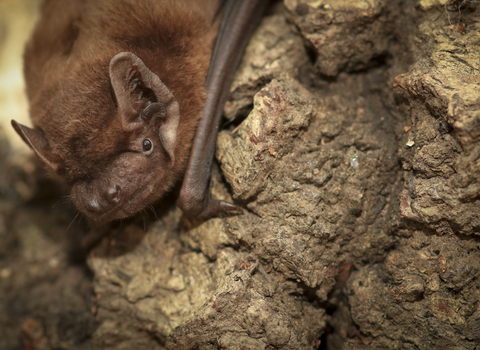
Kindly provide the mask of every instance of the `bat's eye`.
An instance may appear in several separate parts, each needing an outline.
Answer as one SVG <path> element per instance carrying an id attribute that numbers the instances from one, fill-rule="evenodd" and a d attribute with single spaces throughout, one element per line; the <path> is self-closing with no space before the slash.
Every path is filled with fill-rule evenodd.
<path id="1" fill-rule="evenodd" d="M 142 145 L 144 154 L 148 155 L 148 154 L 152 153 L 153 149 L 153 143 L 148 139 L 144 139 Z"/>

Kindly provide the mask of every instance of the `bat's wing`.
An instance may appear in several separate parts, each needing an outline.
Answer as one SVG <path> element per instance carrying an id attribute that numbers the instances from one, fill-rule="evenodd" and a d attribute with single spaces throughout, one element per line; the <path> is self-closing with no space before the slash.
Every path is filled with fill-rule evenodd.
<path id="1" fill-rule="evenodd" d="M 190 217 L 207 218 L 216 216 L 224 212 L 241 212 L 240 208 L 228 202 L 211 199 L 211 175 L 217 134 L 219 127 L 224 106 L 235 71 L 239 63 L 246 45 L 269 1 L 265 0 L 226 0 L 221 2 L 224 8 L 222 21 L 215 45 L 206 84 L 207 92 L 207 98 L 203 116 L 199 123 L 177 205 Z"/>

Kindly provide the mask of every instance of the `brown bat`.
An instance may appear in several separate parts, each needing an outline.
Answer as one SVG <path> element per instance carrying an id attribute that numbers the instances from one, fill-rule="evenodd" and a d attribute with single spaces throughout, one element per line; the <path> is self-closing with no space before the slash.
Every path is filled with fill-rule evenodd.
<path id="1" fill-rule="evenodd" d="M 229 86 L 246 44 L 268 1 L 264 0 L 45 0 L 42 9 L 42 16 L 26 49 L 25 56 L 25 74 L 33 129 L 12 121 L 12 125 L 25 142 L 33 149 L 49 170 L 64 178 L 76 207 L 87 216 L 94 229 L 101 231 L 112 220 L 130 217 L 163 196 L 180 178 L 185 177 L 177 204 L 189 216 L 207 219 L 223 212 L 239 212 L 239 208 L 233 204 L 212 199 L 210 195 L 211 173 L 216 136 Z"/>

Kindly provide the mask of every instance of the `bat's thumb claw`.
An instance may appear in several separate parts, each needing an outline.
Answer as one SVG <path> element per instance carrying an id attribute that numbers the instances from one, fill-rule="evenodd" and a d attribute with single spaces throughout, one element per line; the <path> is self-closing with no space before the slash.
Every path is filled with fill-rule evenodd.
<path id="1" fill-rule="evenodd" d="M 236 215 L 243 214 L 243 209 L 240 207 L 234 204 L 224 201 L 219 201 L 219 208 L 220 213 L 224 213 L 228 215 Z"/>
<path id="2" fill-rule="evenodd" d="M 221 201 L 213 199 L 209 196 L 205 199 L 201 198 L 196 198 L 189 196 L 180 196 L 179 200 L 177 201 L 177 205 L 188 217 L 192 218 L 201 219 L 205 220 L 210 218 L 215 217 L 226 215 L 237 215 L 243 213 L 243 209 L 236 205 L 225 201 Z"/>

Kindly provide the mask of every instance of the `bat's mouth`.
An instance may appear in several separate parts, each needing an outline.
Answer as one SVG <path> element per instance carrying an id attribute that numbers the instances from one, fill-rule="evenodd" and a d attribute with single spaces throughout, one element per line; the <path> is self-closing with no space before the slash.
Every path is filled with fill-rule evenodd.
<path id="1" fill-rule="evenodd" d="M 72 200 L 75 206 L 90 219 L 98 223 L 103 224 L 115 220 L 129 218 L 146 208 L 149 204 L 155 200 L 157 190 L 153 185 L 144 187 L 139 190 L 133 191 L 124 188 L 120 185 L 111 186 L 106 190 L 96 191 L 90 186 L 84 185 L 77 185 L 72 190 Z"/>

